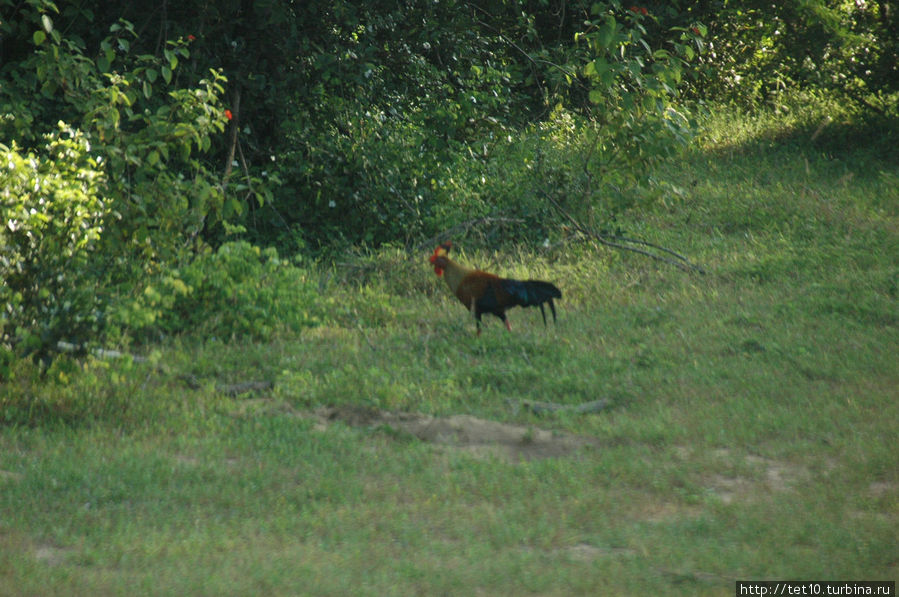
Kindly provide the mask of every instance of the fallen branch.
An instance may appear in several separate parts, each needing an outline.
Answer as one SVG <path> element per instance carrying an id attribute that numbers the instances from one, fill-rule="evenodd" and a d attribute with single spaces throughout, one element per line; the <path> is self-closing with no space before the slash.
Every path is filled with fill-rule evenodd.
<path id="1" fill-rule="evenodd" d="M 248 381 L 231 384 L 215 384 L 215 390 L 230 397 L 234 397 L 251 392 L 259 392 L 273 389 L 275 382 L 268 380 L 260 381 Z M 182 374 L 177 377 L 182 380 L 191 390 L 200 390 L 203 386 L 202 380 L 193 374 Z"/>
<path id="2" fill-rule="evenodd" d="M 274 388 L 274 382 L 269 380 L 263 380 L 261 381 L 249 381 L 232 384 L 216 384 L 216 390 L 224 394 L 232 397 L 251 392 L 260 392 L 270 390 Z"/>
<path id="3" fill-rule="evenodd" d="M 668 248 L 646 241 L 613 235 L 607 235 L 591 230 L 577 220 L 560 206 L 558 202 L 546 193 L 541 191 L 542 195 L 549 201 L 554 208 L 570 222 L 573 228 L 582 234 L 593 239 L 606 246 L 643 255 L 652 259 L 666 263 L 685 271 L 705 274 L 706 272 L 703 268 L 690 262 L 688 258 Z M 642 249 L 621 243 L 628 243 L 645 246 L 670 255 L 675 259 L 670 258 Z"/>
<path id="4" fill-rule="evenodd" d="M 134 362 L 139 363 L 149 361 L 146 357 L 125 353 L 115 350 L 98 348 L 88 351 L 95 357 L 103 359 L 108 359 L 131 358 Z M 86 350 L 84 346 L 78 345 L 69 342 L 61 341 L 57 341 L 57 348 L 60 352 L 73 353 L 82 353 Z"/>

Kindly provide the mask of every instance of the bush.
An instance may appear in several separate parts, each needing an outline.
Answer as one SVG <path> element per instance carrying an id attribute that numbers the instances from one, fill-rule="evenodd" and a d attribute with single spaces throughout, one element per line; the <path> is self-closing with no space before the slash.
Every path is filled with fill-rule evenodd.
<path id="1" fill-rule="evenodd" d="M 186 267 L 158 279 L 158 284 L 147 286 L 145 292 L 152 303 L 159 306 L 159 320 L 149 322 L 168 333 L 193 332 L 205 337 L 212 336 L 222 338 L 239 337 L 266 338 L 279 329 L 295 331 L 318 323 L 324 310 L 320 304 L 321 298 L 306 271 L 279 257 L 275 248 L 261 249 L 246 242 L 226 243 L 216 251 L 203 253 Z"/>
<path id="2" fill-rule="evenodd" d="M 95 158 L 90 155 L 90 146 L 82 133 L 60 122 L 57 134 L 47 135 L 43 152 L 21 154 L 14 143 L 11 148 L 0 144 L 0 218 L 5 224 L 0 232 L 0 304 L 5 305 L 0 317 L 0 343 L 4 348 L 7 363 L 12 352 L 48 359 L 60 338 L 78 342 L 90 337 L 101 324 L 102 308 L 96 290 L 98 276 L 94 252 L 103 231 L 104 219 L 109 215 L 109 204 L 99 196 L 106 180 Z"/>
<path id="3" fill-rule="evenodd" d="M 0 132 L 12 140 L 10 146 L 0 146 L 3 229 L 0 233 L 0 300 L 5 306 L 0 325 L 3 364 L 17 356 L 32 355 L 48 362 L 61 339 L 82 347 L 88 341 L 100 342 L 108 328 L 140 327 L 157 316 L 160 305 L 143 285 L 186 259 L 201 242 L 199 233 L 211 222 L 221 221 L 241 208 L 224 194 L 221 184 L 200 158 L 211 148 L 211 137 L 223 131 L 228 117 L 219 102 L 225 78 L 215 70 L 194 86 L 178 86 L 174 72 L 189 55 L 187 40 L 170 41 L 161 48 L 159 56 L 131 53 L 131 42 L 137 35 L 129 22 L 116 22 L 101 42 L 95 60 L 88 57 L 81 37 L 65 35 L 55 27 L 51 15 L 59 12 L 52 2 L 34 0 L 21 8 L 24 25 L 13 27 L 0 21 L 0 32 L 25 36 L 29 25 L 37 29 L 15 48 L 21 51 L 18 60 L 0 67 L 3 77 L 11 83 L 0 87 Z M 78 126 L 63 125 L 44 135 L 43 146 L 37 146 L 50 114 L 63 114 Z"/>

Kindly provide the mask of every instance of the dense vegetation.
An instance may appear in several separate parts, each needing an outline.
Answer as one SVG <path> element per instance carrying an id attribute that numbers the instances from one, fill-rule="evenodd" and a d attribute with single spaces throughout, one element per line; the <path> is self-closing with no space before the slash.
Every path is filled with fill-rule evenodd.
<path id="1" fill-rule="evenodd" d="M 560 242 L 570 229 L 561 209 L 602 234 L 621 232 L 615 218 L 672 194 L 667 181 L 648 176 L 652 165 L 689 140 L 703 103 L 731 100 L 751 109 L 789 92 L 838 93 L 854 102 L 860 115 L 896 119 L 896 16 L 887 2 L 846 3 L 827 1 L 785 3 L 671 2 L 630 5 L 619 2 L 394 2 L 186 1 L 150 7 L 129 2 L 2 0 L 0 4 L 0 150 L 2 154 L 2 260 L 0 376 L 14 359 L 29 355 L 48 363 L 61 340 L 76 346 L 158 338 L 215 316 L 226 295 L 243 308 L 217 332 L 263 336 L 284 314 L 264 288 L 246 296 L 241 283 L 268 270 L 270 280 L 304 278 L 297 261 L 389 245 L 410 249 L 444 231 L 476 231 L 487 244 Z M 315 305 L 297 303 L 301 313 L 285 317 L 292 325 L 316 321 Z M 237 253 L 246 271 L 229 266 Z"/>

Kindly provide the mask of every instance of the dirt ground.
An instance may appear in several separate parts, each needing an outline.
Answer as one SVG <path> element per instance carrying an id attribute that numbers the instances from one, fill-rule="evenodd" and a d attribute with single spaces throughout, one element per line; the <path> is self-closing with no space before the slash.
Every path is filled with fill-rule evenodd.
<path id="1" fill-rule="evenodd" d="M 374 428 L 385 427 L 413 436 L 422 441 L 463 450 L 479 455 L 499 457 L 514 462 L 564 456 L 586 448 L 595 448 L 600 445 L 594 438 L 558 433 L 530 426 L 516 425 L 486 420 L 463 414 L 444 417 L 436 417 L 419 413 L 393 412 L 358 406 L 327 406 L 312 411 L 312 416 L 325 426 L 338 421 L 350 426 Z"/>
<path id="2" fill-rule="evenodd" d="M 245 400 L 238 414 L 245 415 L 252 411 L 278 411 L 315 421 L 317 431 L 325 432 L 335 424 L 385 431 L 390 434 L 405 435 L 451 450 L 459 450 L 477 457 L 494 458 L 514 463 L 567 456 L 600 449 L 603 445 L 597 438 L 552 431 L 529 425 L 519 425 L 486 420 L 465 413 L 440 417 L 414 412 L 397 412 L 357 405 L 324 406 L 308 410 L 298 410 L 287 404 L 266 398 Z M 724 472 L 706 474 L 701 478 L 705 489 L 724 503 L 765 498 L 772 494 L 793 491 L 814 473 L 805 467 L 749 454 L 738 454 L 726 449 L 713 450 L 710 455 L 721 464 Z M 577 407 L 572 411 L 590 413 L 605 409 L 608 405 L 603 400 Z M 674 448 L 686 465 L 696 458 L 691 448 L 683 446 Z M 557 405 L 537 403 L 521 405 L 542 413 L 555 411 Z M 894 490 L 893 484 L 871 484 L 870 493 L 875 496 Z M 667 517 L 666 510 L 660 516 Z"/>

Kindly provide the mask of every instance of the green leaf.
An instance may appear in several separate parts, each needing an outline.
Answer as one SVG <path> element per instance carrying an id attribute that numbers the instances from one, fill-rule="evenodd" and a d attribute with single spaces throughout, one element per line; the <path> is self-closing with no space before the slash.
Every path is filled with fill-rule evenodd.
<path id="1" fill-rule="evenodd" d="M 41 45 L 46 39 L 46 34 L 40 30 L 36 30 L 33 35 L 33 42 L 37 45 Z"/>
<path id="2" fill-rule="evenodd" d="M 165 66 L 161 66 L 161 71 L 163 78 L 167 84 L 171 82 L 172 76 L 172 70 Z"/>
<path id="3" fill-rule="evenodd" d="M 147 69 L 146 72 L 146 76 L 150 83 L 154 83 L 156 80 L 158 76 L 158 72 L 154 69 Z"/>
<path id="4" fill-rule="evenodd" d="M 164 49 L 164 58 L 169 62 L 169 67 L 173 70 L 177 68 L 178 64 L 178 59 L 176 55 L 173 51 L 169 49 Z"/>
<path id="5" fill-rule="evenodd" d="M 612 87 L 615 83 L 616 77 L 615 72 L 611 68 L 606 70 L 605 70 L 600 73 L 600 79 L 601 83 L 604 87 L 608 88 Z"/>
<path id="6" fill-rule="evenodd" d="M 225 218 L 229 218 L 233 215 L 241 215 L 243 208 L 242 204 L 236 199 L 230 196 L 225 202 L 223 211 Z"/>
<path id="7" fill-rule="evenodd" d="M 149 82 L 148 81 L 144 81 L 142 86 L 142 90 L 145 97 L 148 99 L 151 97 L 152 93 L 152 88 Z"/>
<path id="8" fill-rule="evenodd" d="M 52 20 L 48 15 L 44 14 L 41 18 L 42 25 L 46 33 L 50 33 L 53 29 L 53 24 Z"/>
<path id="9" fill-rule="evenodd" d="M 591 76 L 595 78 L 598 78 L 605 83 L 607 79 L 606 74 L 611 69 L 609 64 L 604 58 L 598 58 L 588 63 L 588 70 L 592 70 L 592 73 L 584 73 L 588 76 Z"/>
<path id="10" fill-rule="evenodd" d="M 609 17 L 608 19 L 600 29 L 598 33 L 597 39 L 599 46 L 603 49 L 609 48 L 612 44 L 615 33 L 617 29 L 617 23 L 613 17 Z"/>

